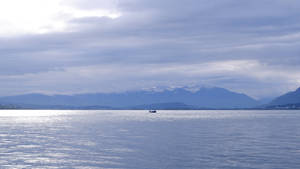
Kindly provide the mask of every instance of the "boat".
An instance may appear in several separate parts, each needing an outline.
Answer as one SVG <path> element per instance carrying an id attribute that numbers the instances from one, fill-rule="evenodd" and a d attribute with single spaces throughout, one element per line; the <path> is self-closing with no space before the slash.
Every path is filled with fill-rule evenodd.
<path id="1" fill-rule="evenodd" d="M 149 113 L 157 113 L 157 111 L 155 110 L 149 110 Z"/>

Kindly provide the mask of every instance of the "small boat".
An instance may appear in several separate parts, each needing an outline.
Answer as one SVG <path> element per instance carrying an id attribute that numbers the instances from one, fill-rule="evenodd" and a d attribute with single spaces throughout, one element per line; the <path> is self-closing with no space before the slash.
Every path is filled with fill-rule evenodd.
<path id="1" fill-rule="evenodd" d="M 155 110 L 149 110 L 149 113 L 157 113 L 157 111 Z"/>

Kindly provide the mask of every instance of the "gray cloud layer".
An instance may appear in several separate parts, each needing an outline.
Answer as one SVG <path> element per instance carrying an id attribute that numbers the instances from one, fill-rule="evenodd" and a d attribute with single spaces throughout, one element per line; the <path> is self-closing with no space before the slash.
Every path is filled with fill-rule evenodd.
<path id="1" fill-rule="evenodd" d="M 8 95 L 35 92 L 53 93 L 112 92 L 131 90 L 161 86 L 207 85 L 223 87 L 246 93 L 255 97 L 265 97 L 277 95 L 300 86 L 300 22 L 300 2 L 296 0 L 221 0 L 188 0 L 184 1 L 176 0 L 121 0 L 117 1 L 93 0 L 88 2 L 81 0 L 67 1 L 69 5 L 91 10 L 107 8 L 116 10 L 122 14 L 117 20 L 104 17 L 90 17 L 71 19 L 68 23 L 69 27 L 67 31 L 43 34 L 31 34 L 19 36 L 0 38 L 0 53 L 1 57 L 0 70 L 0 95 Z"/>

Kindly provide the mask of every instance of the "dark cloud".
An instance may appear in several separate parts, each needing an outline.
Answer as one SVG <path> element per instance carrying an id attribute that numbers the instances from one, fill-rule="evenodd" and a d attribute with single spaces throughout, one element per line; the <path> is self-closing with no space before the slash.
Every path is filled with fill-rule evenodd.
<path id="1" fill-rule="evenodd" d="M 114 1 L 96 0 L 90 1 L 74 0 L 67 1 L 65 5 L 72 5 L 78 8 L 91 10 L 102 9 L 117 11 L 122 15 L 118 18 L 114 19 L 106 17 L 93 17 L 75 18 L 68 21 L 68 29 L 58 33 L 36 34 L 0 38 L 0 53 L 1 57 L 0 70 L 0 79 L 5 82 L 0 85 L 2 95 L 33 92 L 58 93 L 97 92 L 108 92 L 132 90 L 162 85 L 169 86 L 198 84 L 224 87 L 249 94 L 258 97 L 273 96 L 300 86 L 300 56 L 300 28 L 300 8 L 300 2 L 293 0 L 259 0 L 247 1 L 225 0 L 221 1 L 213 0 L 188 0 L 184 1 L 174 0 L 124 0 Z"/>

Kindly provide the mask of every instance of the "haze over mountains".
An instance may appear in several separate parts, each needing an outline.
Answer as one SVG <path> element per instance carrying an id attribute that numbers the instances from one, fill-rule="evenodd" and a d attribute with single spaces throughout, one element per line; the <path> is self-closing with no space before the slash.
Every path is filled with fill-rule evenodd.
<path id="1" fill-rule="evenodd" d="M 221 88 L 214 87 L 212 88 L 204 88 L 204 87 L 194 92 L 184 88 L 178 88 L 170 90 L 154 91 L 136 91 L 120 93 L 112 93 L 108 94 L 100 93 L 94 94 L 64 95 L 55 95 L 51 96 L 39 94 L 31 94 L 14 96 L 4 97 L 0 98 L 0 103 L 4 104 L 6 103 L 27 106 L 53 106 L 51 107 L 60 106 L 87 107 L 95 106 L 99 108 L 138 108 L 142 109 L 147 108 L 151 105 L 157 108 L 163 107 L 164 108 L 186 108 L 184 109 L 201 108 L 227 109 L 236 108 L 250 108 L 259 105 L 259 102 L 252 98 L 244 94 L 234 92 Z"/>

